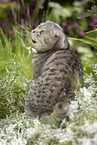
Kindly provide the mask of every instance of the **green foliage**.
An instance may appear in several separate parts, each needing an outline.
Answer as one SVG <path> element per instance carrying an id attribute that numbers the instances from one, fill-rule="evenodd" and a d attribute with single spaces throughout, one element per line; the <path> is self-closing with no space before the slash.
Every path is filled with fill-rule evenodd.
<path id="1" fill-rule="evenodd" d="M 80 19 L 91 16 L 96 17 L 97 17 L 97 7 L 95 6 L 94 6 L 90 8 L 92 9 L 90 10 L 88 10 L 88 11 L 84 13 L 79 15 L 78 18 L 79 19 Z"/>
<path id="2" fill-rule="evenodd" d="M 17 111 L 18 110 L 19 112 L 23 112 L 24 110 L 24 106 L 25 98 L 29 82 L 29 80 L 24 76 L 24 72 L 22 73 L 23 69 L 25 71 L 20 64 L 16 65 L 16 62 L 14 60 L 10 59 L 11 60 L 7 61 L 1 65 L 3 66 L 0 67 L 2 75 L 3 76 L 0 76 L 1 81 L 0 82 L 0 102 L 3 102 L 0 105 L 0 117 L 2 118 L 6 117 L 5 116 Z"/>
<path id="3" fill-rule="evenodd" d="M 0 121 L 0 143 L 8 145 L 9 144 L 21 144 L 19 145 L 33 144 L 37 145 L 42 144 L 48 145 L 49 144 L 54 145 L 52 144 L 63 145 L 72 145 L 85 144 L 83 145 L 90 144 L 95 145 L 97 140 L 97 98 L 96 94 L 97 92 L 96 87 L 96 83 L 93 77 L 88 76 L 86 80 L 85 79 L 85 83 L 87 87 L 81 88 L 79 92 L 76 92 L 76 99 L 73 101 L 71 101 L 70 110 L 69 114 L 70 120 L 67 122 L 65 122 L 66 127 L 64 128 L 55 128 L 55 126 L 52 126 L 47 124 L 41 123 L 39 119 L 37 118 L 31 118 L 29 117 L 25 114 L 16 113 Z M 96 76 L 97 71 L 96 64 L 95 66 L 91 66 L 94 70 Z M 64 125 L 64 120 L 63 123 Z"/>
<path id="4" fill-rule="evenodd" d="M 68 6 L 64 8 L 65 7 L 63 7 L 58 3 L 54 2 L 50 2 L 49 5 L 50 8 L 52 8 L 52 10 L 49 15 L 48 20 L 53 21 L 59 24 L 60 24 L 61 20 L 63 18 L 66 18 L 71 16 L 74 10 L 73 8 Z M 61 18 L 61 17 L 62 17 L 62 18 Z"/>
<path id="5" fill-rule="evenodd" d="M 51 9 L 50 13 L 48 17 L 48 19 L 55 22 L 59 24 L 61 24 L 62 21 L 65 21 L 66 23 L 67 19 L 65 18 L 69 18 L 73 19 L 71 18 L 77 14 L 78 13 L 82 13 L 80 12 L 84 11 L 84 7 L 87 3 L 87 1 L 81 1 L 79 2 L 74 2 L 74 5 L 73 6 L 69 5 L 65 5 L 65 3 L 62 7 L 59 3 L 53 2 L 49 2 L 49 6 Z"/>
<path id="6" fill-rule="evenodd" d="M 97 49 L 97 30 L 93 30 L 88 32 L 87 32 L 84 39 L 86 39 L 86 41 Z"/>
<path id="7" fill-rule="evenodd" d="M 1 29 L 0 37 L 1 35 L 0 46 L 0 85 L 0 103 L 1 101 L 0 108 L 0 118 L 4 118 L 5 116 L 17 111 L 22 112 L 24 111 L 24 104 L 28 87 L 31 79 L 33 75 L 32 73 L 31 62 L 32 58 L 34 53 L 32 51 L 29 55 L 29 49 L 28 51 L 27 46 L 29 46 L 29 39 L 28 34 L 26 38 L 21 37 L 22 32 L 18 34 L 17 32 L 14 36 L 14 38 L 10 38 L 10 40 L 13 39 L 15 40 L 11 42 L 8 39 L 1 28 L 0 31 Z M 26 39 L 26 43 L 25 45 L 23 41 L 25 39 Z"/>
<path id="8" fill-rule="evenodd" d="M 85 36 L 82 38 L 70 38 L 68 39 L 80 41 L 85 43 L 89 44 L 97 49 L 97 30 L 94 30 L 87 32 Z"/>
<path id="9" fill-rule="evenodd" d="M 59 143 L 59 145 L 72 145 L 72 141 L 64 141 L 66 142 Z"/>
<path id="10" fill-rule="evenodd" d="M 0 4 L 0 20 L 8 18 L 7 17 L 6 13 L 9 13 L 10 13 L 11 9 L 12 8 L 14 3 L 10 3 L 6 5 L 4 4 Z M 5 10 L 6 12 L 5 14 L 4 12 Z"/>

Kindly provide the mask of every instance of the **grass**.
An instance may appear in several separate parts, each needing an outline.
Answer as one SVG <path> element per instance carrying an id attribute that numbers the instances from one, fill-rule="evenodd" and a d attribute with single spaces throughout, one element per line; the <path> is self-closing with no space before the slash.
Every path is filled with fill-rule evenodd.
<path id="1" fill-rule="evenodd" d="M 72 101 L 70 107 L 70 121 L 66 122 L 64 119 L 62 128 L 54 128 L 56 127 L 51 125 L 42 123 L 38 118 L 31 118 L 27 116 L 24 112 L 24 105 L 27 93 L 28 88 L 33 76 L 31 65 L 31 61 L 34 53 L 31 47 L 30 37 L 28 30 L 24 32 L 29 35 L 25 35 L 23 31 L 21 33 L 17 33 L 12 37 L 8 39 L 1 29 L 0 34 L 1 38 L 0 43 L 0 103 L 1 101 L 0 108 L 0 115 L 1 119 L 0 124 L 0 145 L 26 145 L 84 145 L 96 145 L 97 139 L 97 94 L 96 85 L 97 65 L 94 60 L 92 65 L 83 64 L 85 72 L 85 78 L 84 76 L 85 83 L 83 88 L 81 88 L 79 92 L 76 92 L 76 100 Z"/>
<path id="2" fill-rule="evenodd" d="M 25 113 L 15 113 L 9 117 L 5 119 L 1 120 L 0 125 L 0 136 L 1 140 L 0 143 L 8 145 L 6 144 L 25 145 L 32 145 L 49 145 L 47 144 L 54 145 L 96 145 L 97 141 L 97 98 L 96 93 L 97 93 L 95 81 L 93 78 L 89 77 L 86 80 L 85 84 L 89 86 L 87 87 L 81 88 L 79 92 L 76 93 L 76 100 L 71 102 L 70 109 L 70 121 L 66 122 L 63 121 L 63 127 L 64 128 L 56 128 L 53 126 L 46 124 L 41 123 L 39 119 L 37 118 L 32 118 L 28 117 Z M 65 124 L 66 127 L 64 127 Z"/>
<path id="3" fill-rule="evenodd" d="M 23 112 L 24 110 L 24 106 L 25 98 L 29 83 L 30 83 L 33 76 L 31 65 L 31 62 L 34 52 L 31 52 L 31 54 L 27 48 L 29 45 L 27 40 L 26 39 L 26 43 L 24 46 L 23 40 L 28 38 L 28 36 L 27 34 L 27 38 L 23 38 L 20 36 L 21 32 L 20 34 L 16 33 L 14 36 L 13 40 L 12 42 L 9 38 L 9 41 L 5 34 L 1 30 L 1 35 L 2 41 L 0 41 L 0 46 L 1 44 L 0 51 L 0 90 L 0 103 L 1 101 L 0 110 L 0 117 L 3 118 L 7 116 L 5 115 L 9 115 L 17 110 L 20 112 Z"/>

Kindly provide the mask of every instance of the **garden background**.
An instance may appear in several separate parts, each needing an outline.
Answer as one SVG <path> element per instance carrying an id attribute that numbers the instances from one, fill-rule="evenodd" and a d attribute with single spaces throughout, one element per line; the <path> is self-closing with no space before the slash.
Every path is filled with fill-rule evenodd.
<path id="1" fill-rule="evenodd" d="M 16 0 L 0 0 L 0 120 L 0 145 L 20 144 L 21 145 L 25 144 L 46 145 L 85 145 L 97 145 L 97 92 L 96 88 L 97 82 L 97 37 L 97 5 L 96 0 L 60 0 L 62 1 L 54 0 Z M 73 50 L 78 55 L 81 60 L 83 66 L 84 76 L 84 85 L 79 92 L 76 92 L 76 100 L 71 102 L 70 121 L 63 123 L 66 126 L 63 128 L 56 128 L 53 126 L 41 123 L 38 118 L 31 118 L 27 116 L 24 112 L 24 106 L 27 93 L 29 86 L 33 79 L 33 75 L 31 63 L 35 50 L 31 43 L 31 38 L 30 34 L 31 30 L 35 28 L 39 24 L 47 20 L 54 21 L 60 25 L 67 36 Z"/>

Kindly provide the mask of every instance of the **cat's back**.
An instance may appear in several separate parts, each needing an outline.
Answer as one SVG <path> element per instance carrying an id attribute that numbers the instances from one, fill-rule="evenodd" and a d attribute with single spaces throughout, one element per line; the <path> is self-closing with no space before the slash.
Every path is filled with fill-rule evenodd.
<path id="1" fill-rule="evenodd" d="M 38 76 L 34 78 L 38 78 L 39 76 L 40 75 L 45 74 L 46 71 L 46 75 L 49 75 L 49 73 L 54 72 L 54 74 L 56 69 L 56 73 L 61 74 L 65 75 L 64 78 L 65 76 L 70 74 L 71 75 L 75 73 L 76 74 L 78 74 L 81 78 L 82 80 L 83 72 L 83 71 L 81 63 L 77 55 L 71 50 L 53 50 L 55 51 L 48 52 L 41 54 L 39 54 L 37 53 L 32 60 L 32 65 L 35 77 L 36 76 Z"/>

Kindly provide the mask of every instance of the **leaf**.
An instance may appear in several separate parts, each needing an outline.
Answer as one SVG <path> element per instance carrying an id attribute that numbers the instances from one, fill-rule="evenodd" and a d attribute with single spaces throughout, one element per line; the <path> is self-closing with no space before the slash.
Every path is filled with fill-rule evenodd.
<path id="1" fill-rule="evenodd" d="M 72 145 L 72 141 L 65 141 L 61 143 L 58 144 L 61 145 Z"/>
<path id="2" fill-rule="evenodd" d="M 80 14 L 79 14 L 77 18 L 80 19 L 94 15 L 96 18 L 97 12 L 97 7 L 96 6 L 92 6 L 94 7 L 91 7 L 91 10 L 87 10 L 87 12 Z"/>
<path id="3" fill-rule="evenodd" d="M 74 40 L 81 41 L 85 43 L 89 44 L 93 46 L 97 49 L 97 30 L 91 30 L 93 31 L 86 32 L 84 37 L 82 38 L 69 38 L 70 40 Z"/>
<path id="4" fill-rule="evenodd" d="M 12 7 L 13 7 L 14 3 L 15 2 L 11 2 L 7 4 L 0 4 L 0 10 L 4 9 L 2 10 L 7 9 L 8 9 Z"/>
<path id="5" fill-rule="evenodd" d="M 88 12 L 80 14 L 76 17 L 79 19 L 80 19 L 91 16 L 93 14 L 91 12 Z"/>
<path id="6" fill-rule="evenodd" d="M 49 2 L 49 7 L 52 8 L 52 9 L 49 15 L 49 20 L 53 21 L 59 24 L 60 24 L 60 20 L 62 16 L 62 18 L 70 17 L 72 14 L 74 10 L 73 8 L 69 7 L 65 7 L 65 8 L 58 3 L 53 2 Z"/>
<path id="7" fill-rule="evenodd" d="M 59 9 L 63 8 L 62 7 L 59 3 L 51 2 L 49 2 L 49 7 Z"/>
<path id="8" fill-rule="evenodd" d="M 86 32 L 85 36 L 91 37 L 95 39 L 96 38 L 97 40 L 97 29 L 95 30 L 94 30 Z"/>
<path id="9" fill-rule="evenodd" d="M 70 40 L 74 40 L 83 42 L 91 45 L 95 47 L 97 47 L 97 42 L 92 40 L 88 38 L 89 39 L 85 38 L 80 38 L 82 39 L 78 38 L 67 38 Z"/>

